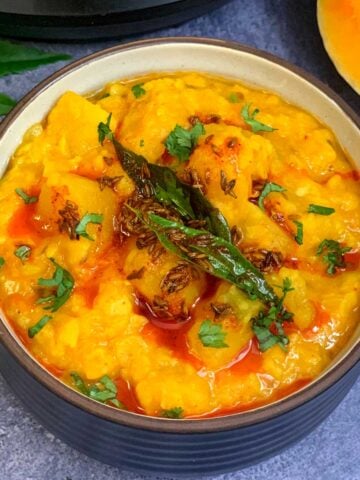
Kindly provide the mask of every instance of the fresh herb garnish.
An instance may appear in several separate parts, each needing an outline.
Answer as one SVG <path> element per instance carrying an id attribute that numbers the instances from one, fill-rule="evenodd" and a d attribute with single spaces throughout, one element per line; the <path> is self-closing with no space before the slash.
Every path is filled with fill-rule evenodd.
<path id="1" fill-rule="evenodd" d="M 345 259 L 344 258 L 344 254 L 350 251 L 352 247 L 341 247 L 340 243 L 337 241 L 329 239 L 324 239 L 319 245 L 316 253 L 318 256 L 322 255 L 323 261 L 328 265 L 327 270 L 328 275 L 334 275 L 337 269 L 346 267 Z"/>
<path id="2" fill-rule="evenodd" d="M 144 147 L 145 141 L 144 143 L 144 139 L 140 139 L 139 145 L 140 147 Z"/>
<path id="3" fill-rule="evenodd" d="M 313 204 L 309 204 L 308 209 L 308 213 L 313 213 L 315 214 L 327 216 L 333 214 L 335 211 L 335 209 L 330 207 L 322 206 Z"/>
<path id="4" fill-rule="evenodd" d="M 52 289 L 53 293 L 45 297 L 38 298 L 37 304 L 49 304 L 42 308 L 45 310 L 49 310 L 53 312 L 57 311 L 69 298 L 74 286 L 74 280 L 71 274 L 66 270 L 56 263 L 54 259 L 50 257 L 50 260 L 56 268 L 52 278 L 48 279 L 40 278 L 38 281 L 38 285 L 46 288 Z"/>
<path id="5" fill-rule="evenodd" d="M 197 144 L 200 136 L 205 134 L 205 130 L 203 124 L 197 121 L 194 126 L 189 130 L 187 130 L 177 124 L 175 127 L 166 139 L 164 143 L 169 153 L 174 156 L 178 158 L 180 162 L 185 162 L 189 159 L 190 155 Z"/>
<path id="6" fill-rule="evenodd" d="M 10 112 L 17 102 L 13 99 L 7 95 L 3 93 L 0 93 L 0 116 L 3 115 L 5 115 Z"/>
<path id="7" fill-rule="evenodd" d="M 275 183 L 269 182 L 267 182 L 262 190 L 258 199 L 258 204 L 260 208 L 264 211 L 265 209 L 264 204 L 264 200 L 266 196 L 273 192 L 283 192 L 287 190 L 283 187 Z"/>
<path id="8" fill-rule="evenodd" d="M 284 300 L 288 292 L 295 290 L 293 289 L 290 278 L 284 278 L 282 287 L 281 287 L 283 294 L 279 301 L 274 305 L 270 306 L 268 310 L 263 310 L 259 312 L 258 316 L 251 320 L 252 329 L 259 343 L 259 349 L 263 352 L 277 344 L 283 349 L 286 350 L 289 340 L 283 329 L 283 321 L 292 321 L 292 313 L 286 311 L 283 305 Z"/>
<path id="9" fill-rule="evenodd" d="M 178 222 L 166 219 L 150 212 L 146 220 L 140 212 L 133 210 L 136 215 L 153 231 L 164 248 L 172 252 L 188 262 L 195 264 L 201 269 L 213 275 L 236 285 L 252 299 L 259 299 L 265 302 L 276 302 L 277 298 L 272 289 L 267 283 L 262 275 L 241 253 L 233 244 L 206 231 L 187 227 Z"/>
<path id="10" fill-rule="evenodd" d="M 102 146 L 105 139 L 106 138 L 111 141 L 113 141 L 114 137 L 114 135 L 111 130 L 110 125 L 112 114 L 113 113 L 110 113 L 107 118 L 106 123 L 100 122 L 98 126 L 98 141 Z"/>
<path id="11" fill-rule="evenodd" d="M 174 419 L 179 419 L 183 417 L 184 411 L 181 407 L 174 407 L 174 408 L 163 410 L 161 412 L 160 416 L 165 418 Z"/>
<path id="12" fill-rule="evenodd" d="M 42 328 L 54 317 L 52 317 L 48 315 L 44 315 L 37 323 L 28 329 L 28 335 L 31 339 L 32 338 L 38 333 L 42 330 Z"/>
<path id="13" fill-rule="evenodd" d="M 180 181 L 173 170 L 167 167 L 162 166 L 150 163 L 144 157 L 124 148 L 114 137 L 113 142 L 119 160 L 123 168 L 136 185 L 142 196 L 149 198 L 152 194 L 160 202 L 171 202 L 171 206 L 177 210 L 180 214 L 193 219 L 206 220 L 206 229 L 215 235 L 230 241 L 231 239 L 230 229 L 225 218 L 220 211 L 211 204 L 199 189 Z"/>
<path id="14" fill-rule="evenodd" d="M 5 259 L 2 257 L 0 257 L 0 268 L 4 266 L 5 262 Z"/>
<path id="15" fill-rule="evenodd" d="M 98 380 L 95 384 L 88 386 L 86 384 L 79 374 L 73 372 L 70 374 L 76 387 L 80 392 L 96 401 L 103 403 L 109 402 L 118 408 L 125 408 L 123 404 L 117 399 L 117 388 L 114 382 L 110 378 L 109 376 L 105 375 Z"/>
<path id="16" fill-rule="evenodd" d="M 229 102 L 232 103 L 240 103 L 240 99 L 239 94 L 235 92 L 231 92 L 228 97 Z"/>
<path id="17" fill-rule="evenodd" d="M 245 104 L 241 111 L 241 114 L 246 124 L 248 124 L 251 128 L 253 133 L 257 133 L 261 131 L 268 132 L 272 132 L 276 130 L 276 129 L 271 127 L 256 120 L 255 118 L 258 114 L 260 111 L 259 109 L 255 108 L 251 114 L 250 112 L 250 108 L 251 104 Z"/>
<path id="18" fill-rule="evenodd" d="M 18 196 L 23 200 L 25 204 L 30 204 L 35 203 L 38 201 L 38 197 L 34 196 L 30 196 L 24 192 L 24 190 L 20 188 L 16 188 L 15 191 Z"/>
<path id="19" fill-rule="evenodd" d="M 84 215 L 78 224 L 75 230 L 76 234 L 85 238 L 92 241 L 94 240 L 86 231 L 87 226 L 89 223 L 96 224 L 101 224 L 103 220 L 103 214 L 89 213 Z"/>
<path id="20" fill-rule="evenodd" d="M 138 98 L 146 94 L 146 91 L 143 87 L 142 89 L 143 83 L 140 84 L 134 85 L 135 86 L 131 87 L 132 92 L 135 98 Z"/>
<path id="21" fill-rule="evenodd" d="M 222 325 L 213 323 L 208 319 L 201 323 L 200 328 L 198 333 L 198 337 L 203 345 L 203 346 L 207 347 L 216 348 L 225 348 L 229 346 L 225 342 L 226 333 L 222 329 Z"/>
<path id="22" fill-rule="evenodd" d="M 21 245 L 14 251 L 14 255 L 22 261 L 23 264 L 29 258 L 31 253 L 31 249 L 29 246 L 25 245 Z"/>
<path id="23" fill-rule="evenodd" d="M 16 43 L 14 43 L 4 40 L 0 40 L 0 76 L 18 73 L 36 68 L 42 65 L 53 63 L 62 60 L 67 60 L 71 58 L 71 55 L 53 52 L 44 52 L 39 49 Z"/>
<path id="24" fill-rule="evenodd" d="M 293 222 L 296 226 L 297 227 L 297 231 L 295 236 L 294 238 L 296 242 L 300 245 L 304 244 L 303 243 L 303 223 L 297 220 L 293 220 Z"/>

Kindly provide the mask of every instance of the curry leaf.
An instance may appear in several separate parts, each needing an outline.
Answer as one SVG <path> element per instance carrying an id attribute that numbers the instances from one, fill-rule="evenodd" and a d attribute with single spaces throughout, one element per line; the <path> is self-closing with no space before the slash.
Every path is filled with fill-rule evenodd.
<path id="1" fill-rule="evenodd" d="M 16 43 L 14 43 L 4 40 L 0 40 L 0 76 L 18 73 L 39 67 L 39 66 L 56 62 L 63 60 L 67 60 L 71 58 L 71 55 L 53 52 L 44 52 L 39 49 Z"/>
<path id="2" fill-rule="evenodd" d="M 10 112 L 17 102 L 15 100 L 3 93 L 0 93 L 0 116 L 3 115 L 5 115 Z"/>
<path id="3" fill-rule="evenodd" d="M 198 336 L 201 342 L 205 347 L 219 348 L 225 348 L 229 346 L 225 342 L 226 333 L 222 329 L 222 325 L 213 323 L 208 319 L 203 321 L 198 332 Z"/>
<path id="4" fill-rule="evenodd" d="M 261 111 L 258 109 L 254 109 L 252 113 L 250 113 L 250 108 L 251 104 L 245 104 L 241 111 L 241 114 L 246 124 L 248 124 L 251 128 L 253 133 L 257 133 L 261 131 L 270 132 L 274 131 L 277 129 L 271 127 L 256 120 L 255 118 L 258 114 Z"/>
<path id="5" fill-rule="evenodd" d="M 219 210 L 213 206 L 199 190 L 191 186 L 180 181 L 174 172 L 170 168 L 150 163 L 142 156 L 124 148 L 118 141 L 113 138 L 113 142 L 119 160 L 123 168 L 136 185 L 140 190 L 148 188 L 160 202 L 170 203 L 182 216 L 194 219 L 205 220 L 207 224 L 206 228 L 215 235 L 230 241 L 231 236 L 229 227 L 225 218 Z M 143 176 L 146 171 L 147 175 Z"/>

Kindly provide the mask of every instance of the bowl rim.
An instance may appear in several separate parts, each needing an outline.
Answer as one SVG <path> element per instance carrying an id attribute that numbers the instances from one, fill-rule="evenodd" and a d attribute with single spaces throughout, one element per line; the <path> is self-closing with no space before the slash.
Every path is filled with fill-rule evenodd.
<path id="1" fill-rule="evenodd" d="M 92 400 L 79 393 L 56 378 L 36 361 L 26 350 L 1 318 L 0 314 L 0 341 L 21 366 L 40 384 L 62 400 L 88 413 L 113 423 L 144 430 L 178 434 L 209 433 L 224 431 L 257 424 L 271 419 L 297 408 L 323 393 L 344 376 L 360 359 L 360 341 L 355 342 L 349 351 L 338 363 L 308 385 L 287 397 L 255 409 L 217 417 L 177 420 L 148 416 L 116 409 Z M 72 71 L 76 70 L 93 61 L 120 52 L 145 47 L 169 44 L 199 44 L 241 51 L 267 60 L 288 70 L 314 86 L 329 99 L 337 104 L 356 126 L 360 131 L 360 118 L 346 102 L 328 86 L 301 68 L 265 51 L 233 41 L 191 36 L 189 37 L 162 37 L 142 40 L 116 45 L 84 57 L 69 64 L 47 77 L 26 94 L 0 124 L 0 140 L 17 117 L 33 100 L 50 86 Z"/>

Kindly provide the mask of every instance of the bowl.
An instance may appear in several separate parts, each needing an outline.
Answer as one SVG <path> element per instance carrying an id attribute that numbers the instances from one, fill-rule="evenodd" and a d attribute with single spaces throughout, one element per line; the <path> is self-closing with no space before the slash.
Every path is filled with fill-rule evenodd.
<path id="1" fill-rule="evenodd" d="M 42 367 L 24 348 L 12 330 L 3 314 L 0 323 L 0 370 L 11 387 L 24 404 L 47 429 L 75 448 L 101 461 L 123 468 L 150 473 L 193 475 L 212 474 L 236 470 L 263 460 L 285 449 L 305 436 L 326 418 L 344 397 L 360 374 L 360 327 L 326 370 L 306 387 L 274 403 L 252 410 L 217 418 L 180 420 L 149 417 L 114 409 L 86 398 L 59 381 Z M 81 94 L 97 89 L 107 82 L 120 78 L 135 77 L 154 71 L 195 70 L 238 79 L 246 83 L 278 93 L 287 100 L 307 110 L 327 124 L 335 133 L 343 148 L 360 164 L 360 123 L 355 113 L 334 93 L 320 82 L 303 71 L 271 55 L 236 43 L 210 39 L 190 38 L 164 38 L 136 42 L 113 47 L 77 61 L 55 73 L 30 92 L 3 121 L 0 128 L 1 173 L 5 171 L 9 158 L 29 126 L 43 119 L 60 95 L 67 90 L 74 90 Z"/>

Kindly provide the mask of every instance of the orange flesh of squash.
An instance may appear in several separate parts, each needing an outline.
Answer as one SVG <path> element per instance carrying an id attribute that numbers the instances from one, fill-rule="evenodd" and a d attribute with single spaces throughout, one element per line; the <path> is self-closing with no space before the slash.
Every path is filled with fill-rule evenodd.
<path id="1" fill-rule="evenodd" d="M 320 30 L 326 50 L 332 59 L 338 71 L 360 95 L 360 0 L 318 0 L 318 21 Z"/>

